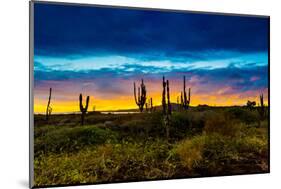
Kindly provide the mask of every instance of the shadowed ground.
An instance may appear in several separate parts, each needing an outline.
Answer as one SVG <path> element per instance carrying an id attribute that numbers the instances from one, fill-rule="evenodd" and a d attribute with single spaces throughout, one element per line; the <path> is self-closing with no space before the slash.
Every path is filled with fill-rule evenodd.
<path id="1" fill-rule="evenodd" d="M 47 123 L 44 115 L 35 115 L 35 186 L 66 184 L 95 183 L 177 178 L 207 176 L 268 172 L 268 119 L 261 120 L 256 109 L 250 110 L 244 107 L 217 108 L 213 107 L 197 107 L 184 111 L 176 111 L 172 112 L 170 127 L 170 138 L 166 138 L 162 112 L 157 110 L 151 113 L 115 114 L 102 114 L 98 112 L 91 112 L 86 115 L 84 127 L 80 125 L 80 115 L 52 115 Z"/>

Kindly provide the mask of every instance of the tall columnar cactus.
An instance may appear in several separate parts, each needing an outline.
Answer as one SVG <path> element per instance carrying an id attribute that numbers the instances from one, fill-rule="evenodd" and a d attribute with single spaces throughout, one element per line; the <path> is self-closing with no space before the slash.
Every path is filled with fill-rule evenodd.
<path id="1" fill-rule="evenodd" d="M 151 96 L 150 101 L 150 110 L 152 113 L 153 109 L 153 100 Z"/>
<path id="2" fill-rule="evenodd" d="M 172 108 L 170 102 L 170 95 L 169 84 L 169 80 L 166 80 L 165 82 L 165 78 L 163 75 L 163 79 L 162 83 L 163 87 L 162 100 L 163 114 L 163 118 L 164 126 L 166 130 L 166 135 L 168 141 L 169 138 L 169 134 L 170 120 Z M 166 104 L 166 99 L 167 98 L 167 102 Z M 166 97 L 166 93 L 167 93 L 167 97 Z"/>
<path id="3" fill-rule="evenodd" d="M 146 88 L 144 84 L 143 79 L 142 79 L 140 87 L 138 87 L 138 98 L 136 95 L 136 86 L 134 81 L 134 95 L 135 101 L 139 108 L 140 112 L 144 111 L 143 110 L 143 108 L 146 102 Z"/>
<path id="4" fill-rule="evenodd" d="M 183 95 L 181 91 L 181 97 L 180 95 L 181 101 L 181 109 L 183 109 L 184 100 L 183 99 Z"/>
<path id="5" fill-rule="evenodd" d="M 171 115 L 172 107 L 171 108 L 170 97 L 169 82 L 169 80 L 166 81 L 167 87 L 167 110 L 168 108 L 167 114 L 170 115 Z"/>
<path id="6" fill-rule="evenodd" d="M 46 110 L 46 120 L 48 121 L 50 116 L 52 112 L 52 109 L 50 105 L 51 100 L 52 88 L 50 88 L 49 91 L 49 95 L 48 102 Z"/>
<path id="7" fill-rule="evenodd" d="M 85 108 L 83 105 L 83 99 L 82 94 L 80 94 L 79 99 L 79 103 L 81 114 L 81 125 L 84 125 L 84 118 L 87 111 L 88 110 L 89 100 L 90 99 L 89 96 L 87 96 Z"/>
<path id="8" fill-rule="evenodd" d="M 145 103 L 145 109 L 147 113 L 148 111 L 148 107 L 149 107 L 148 103 Z"/>
<path id="9" fill-rule="evenodd" d="M 168 83 L 165 82 L 165 78 L 163 75 L 163 79 L 162 83 L 163 87 L 162 98 L 162 105 L 163 113 L 165 116 L 166 112 L 166 84 Z"/>
<path id="10" fill-rule="evenodd" d="M 181 92 L 181 102 L 183 109 L 187 110 L 189 108 L 190 102 L 190 96 L 191 90 L 189 87 L 188 96 L 187 98 L 186 89 L 185 75 L 183 81 L 184 82 L 183 87 L 183 92 Z"/>
<path id="11" fill-rule="evenodd" d="M 170 97 L 169 81 L 170 80 L 166 80 L 165 82 L 165 78 L 163 75 L 163 82 L 162 80 L 163 89 L 162 96 L 162 100 L 163 114 L 166 115 L 166 114 L 171 115 L 172 107 L 171 108 Z M 166 98 L 167 98 L 167 102 L 166 103 Z M 166 96 L 167 93 L 167 97 Z"/>
<path id="12" fill-rule="evenodd" d="M 266 117 L 266 112 L 264 102 L 263 94 L 261 94 L 260 97 L 260 107 L 258 107 L 258 111 L 262 120 L 263 119 Z"/>

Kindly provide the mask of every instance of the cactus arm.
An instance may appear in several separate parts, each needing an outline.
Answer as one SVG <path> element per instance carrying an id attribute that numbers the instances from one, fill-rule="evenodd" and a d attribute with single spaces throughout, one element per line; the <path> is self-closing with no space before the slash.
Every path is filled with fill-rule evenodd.
<path id="1" fill-rule="evenodd" d="M 260 114 L 262 119 L 266 118 L 265 117 L 265 113 L 266 115 L 265 110 L 264 101 L 263 94 L 261 94 L 260 97 L 260 107 L 261 105 L 260 110 Z"/>
<path id="2" fill-rule="evenodd" d="M 145 108 L 147 112 L 148 110 L 148 105 L 149 104 L 145 103 Z"/>
<path id="3" fill-rule="evenodd" d="M 189 88 L 188 97 L 188 106 L 190 104 L 190 100 L 191 88 Z"/>
<path id="4" fill-rule="evenodd" d="M 52 88 L 50 88 L 49 91 L 49 95 L 47 107 L 51 106 L 50 105 L 51 97 L 52 92 Z"/>
<path id="5" fill-rule="evenodd" d="M 181 104 L 183 107 L 183 95 L 181 91 Z"/>
<path id="6" fill-rule="evenodd" d="M 185 77 L 184 75 L 184 82 L 183 91 L 184 89 L 183 93 L 184 97 L 183 95 L 184 101 L 184 106 L 186 109 L 187 104 L 187 100 L 186 89 L 186 84 L 185 80 L 186 82 Z"/>
<path id="7" fill-rule="evenodd" d="M 163 81 L 162 82 L 163 86 L 162 101 L 163 112 L 165 115 L 166 111 L 166 93 L 165 95 L 166 89 L 166 85 L 165 78 L 163 75 Z"/>
<path id="8" fill-rule="evenodd" d="M 140 88 L 138 86 L 138 103 L 137 103 L 139 107 L 141 99 L 140 92 Z"/>
<path id="9" fill-rule="evenodd" d="M 140 103 L 145 104 L 146 100 L 146 89 L 144 83 L 143 85 L 143 80 L 142 82 L 142 88 L 141 89 L 142 93 L 140 94 L 142 94 L 141 98 L 142 102 Z"/>
<path id="10" fill-rule="evenodd" d="M 263 98 L 263 94 L 261 94 L 260 97 L 260 102 L 262 109 L 264 105 Z"/>
<path id="11" fill-rule="evenodd" d="M 52 88 L 50 88 L 49 91 L 49 96 L 46 110 L 46 119 L 48 122 L 48 119 L 51 114 L 52 110 L 51 109 L 53 108 L 50 107 L 51 97 L 52 92 Z"/>
<path id="12" fill-rule="evenodd" d="M 80 111 L 83 112 L 83 104 L 82 99 L 83 101 L 82 94 L 80 94 L 79 99 L 79 103 Z"/>
<path id="13" fill-rule="evenodd" d="M 184 105 L 185 109 L 187 105 L 187 98 L 185 90 L 184 92 Z"/>
<path id="14" fill-rule="evenodd" d="M 136 90 L 135 81 L 134 83 L 134 96 L 136 104 L 138 105 L 138 103 L 136 95 Z"/>
<path id="15" fill-rule="evenodd" d="M 168 114 L 171 115 L 171 109 L 170 98 L 169 85 L 169 80 L 166 81 L 167 87 L 167 96 L 168 110 Z"/>
<path id="16" fill-rule="evenodd" d="M 144 83 L 143 85 L 143 80 L 142 82 L 142 87 L 141 92 L 142 90 L 141 97 L 141 103 L 142 109 L 143 107 L 146 102 L 146 91 Z"/>
<path id="17" fill-rule="evenodd" d="M 87 112 L 90 98 L 91 97 L 87 96 L 86 103 L 84 110 L 86 112 Z"/>

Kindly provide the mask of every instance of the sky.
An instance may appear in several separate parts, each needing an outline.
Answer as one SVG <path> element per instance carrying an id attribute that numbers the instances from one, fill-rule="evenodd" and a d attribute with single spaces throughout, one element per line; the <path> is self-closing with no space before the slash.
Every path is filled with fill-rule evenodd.
<path id="1" fill-rule="evenodd" d="M 148 97 L 152 97 L 155 105 L 161 105 L 162 81 L 162 76 L 169 80 L 170 84 L 171 101 L 175 103 L 183 87 L 183 76 L 186 76 L 186 82 L 187 88 L 191 88 L 191 105 L 207 104 L 214 106 L 221 106 L 244 105 L 249 100 L 258 100 L 258 96 L 263 93 L 267 104 L 268 88 L 268 18 L 262 17 L 237 16 L 179 12 L 169 12 L 153 10 L 139 10 L 133 9 L 58 5 L 53 4 L 35 3 L 34 30 L 34 112 L 43 114 L 46 110 L 49 88 L 53 89 L 51 104 L 54 112 L 72 112 L 79 111 L 79 94 L 82 93 L 85 102 L 86 96 L 90 96 L 89 110 L 113 110 L 137 108 L 133 94 L 133 81 L 139 86 L 142 77 L 146 86 Z"/>

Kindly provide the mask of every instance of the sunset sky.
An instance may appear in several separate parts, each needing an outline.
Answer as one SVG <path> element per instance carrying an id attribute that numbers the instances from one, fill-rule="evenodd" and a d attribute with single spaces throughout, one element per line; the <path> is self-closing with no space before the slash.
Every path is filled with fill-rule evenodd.
<path id="1" fill-rule="evenodd" d="M 229 16 L 191 13 L 168 12 L 145 10 L 121 9 L 58 5 L 39 3 L 35 2 L 34 37 L 34 109 L 35 113 L 42 113 L 46 111 L 49 88 L 53 89 L 51 104 L 54 112 L 70 112 L 79 111 L 79 94 L 82 93 L 85 101 L 85 96 L 90 96 L 90 112 L 95 105 L 96 110 L 113 110 L 133 108 L 137 108 L 133 94 L 133 81 L 139 85 L 142 77 L 147 89 L 147 96 L 152 97 L 156 105 L 161 105 L 162 81 L 163 74 L 170 81 L 171 101 L 175 103 L 183 86 L 183 78 L 185 74 L 187 87 L 191 87 L 191 105 L 205 104 L 219 106 L 242 105 L 246 104 L 247 100 L 258 100 L 258 95 L 263 93 L 267 104 L 268 88 L 268 18 Z"/>

